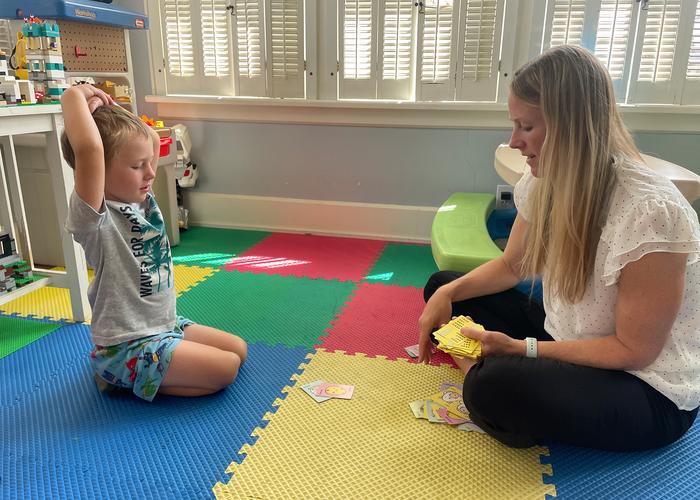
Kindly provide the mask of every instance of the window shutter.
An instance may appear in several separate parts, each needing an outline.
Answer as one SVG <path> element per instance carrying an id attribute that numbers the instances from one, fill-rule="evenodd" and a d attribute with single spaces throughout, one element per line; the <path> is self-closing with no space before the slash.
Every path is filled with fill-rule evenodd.
<path id="1" fill-rule="evenodd" d="M 16 39 L 11 29 L 9 20 L 0 20 L 0 50 L 4 51 L 8 60 L 14 47 Z M 8 70 L 9 68 L 9 60 L 8 62 Z"/>
<path id="2" fill-rule="evenodd" d="M 458 4 L 454 5 L 452 0 L 425 0 L 423 9 L 419 11 L 418 32 L 418 62 L 417 66 L 419 74 L 417 86 L 417 99 L 426 101 L 433 100 L 454 100 L 456 67 L 454 61 L 457 51 L 458 36 L 457 38 Z"/>
<path id="3" fill-rule="evenodd" d="M 269 4 L 267 26 L 269 51 L 268 58 L 271 62 L 270 75 L 270 97 L 304 97 L 304 27 L 303 0 L 270 0 Z"/>
<path id="4" fill-rule="evenodd" d="M 379 33 L 378 47 L 380 48 L 378 55 L 378 62 L 381 69 L 381 78 L 379 79 L 377 97 L 381 99 L 412 99 L 412 69 L 414 53 L 414 14 L 416 10 L 413 0 L 385 0 L 379 4 L 384 6 L 380 11 L 380 24 L 382 28 Z"/>
<path id="5" fill-rule="evenodd" d="M 686 75 L 687 78 L 691 80 L 700 80 L 700 1 L 696 8 L 696 12 L 693 25 L 691 44 Z"/>
<path id="6" fill-rule="evenodd" d="M 563 44 L 583 45 L 584 27 L 584 22 L 586 10 L 586 0 L 554 0 L 551 4 L 551 12 L 548 17 L 550 18 L 545 27 L 547 35 L 545 39 L 547 42 L 543 48 L 545 49 Z"/>
<path id="7" fill-rule="evenodd" d="M 376 98 L 376 71 L 377 17 L 372 0 L 343 0 L 339 9 L 339 24 L 342 28 L 341 45 L 339 52 L 341 56 L 340 98 L 357 98 L 372 99 Z"/>
<path id="8" fill-rule="evenodd" d="M 626 98 L 626 88 L 630 72 L 631 60 L 631 53 L 633 42 L 635 21 L 638 10 L 635 0 L 602 0 L 600 4 L 595 43 L 594 53 L 603 63 L 609 71 L 618 100 L 624 102 Z"/>
<path id="9" fill-rule="evenodd" d="M 266 96 L 266 75 L 264 55 L 265 54 L 263 18 L 264 9 L 263 0 L 233 0 L 233 20 L 232 24 L 233 32 L 232 40 L 234 47 L 234 68 L 236 79 L 236 95 L 243 96 Z"/>
<path id="10" fill-rule="evenodd" d="M 164 21 L 162 25 L 166 48 L 165 46 L 169 90 L 172 82 L 176 88 L 179 78 L 192 78 L 195 74 L 193 35 L 191 21 L 191 0 L 162 0 L 163 17 Z"/>
<path id="11" fill-rule="evenodd" d="M 700 104 L 700 0 L 697 4 L 694 18 L 687 66 L 681 104 Z"/>
<path id="12" fill-rule="evenodd" d="M 501 42 L 501 31 L 503 22 L 504 0 L 469 0 L 462 5 L 460 38 L 464 41 L 459 45 L 462 50 L 460 60 L 461 64 L 457 71 L 458 77 L 456 84 L 456 99 L 474 101 L 495 101 L 498 78 L 498 64 Z"/>
<path id="13" fill-rule="evenodd" d="M 202 29 L 202 42 L 203 70 L 205 76 L 225 77 L 230 75 L 229 41 L 229 33 L 227 5 L 226 0 L 200 0 L 200 6 Z"/>

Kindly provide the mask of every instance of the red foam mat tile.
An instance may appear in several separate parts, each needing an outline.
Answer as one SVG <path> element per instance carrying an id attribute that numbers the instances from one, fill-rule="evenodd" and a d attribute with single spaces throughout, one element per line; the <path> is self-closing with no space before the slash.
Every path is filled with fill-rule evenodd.
<path id="1" fill-rule="evenodd" d="M 351 354 L 363 353 L 369 356 L 383 355 L 389 359 L 408 358 L 404 347 L 418 343 L 418 320 L 424 305 L 422 290 L 418 288 L 393 286 L 362 282 L 345 308 L 333 322 L 333 326 L 329 330 L 327 336 L 322 338 L 322 347 L 328 351 L 341 350 Z M 430 364 L 454 364 L 451 358 L 441 351 L 436 351 Z"/>
<path id="2" fill-rule="evenodd" d="M 235 258 L 225 265 L 225 270 L 312 278 L 335 279 L 342 281 L 359 281 L 378 258 L 386 243 L 382 241 L 351 238 L 330 237 L 310 235 L 275 233 Z"/>

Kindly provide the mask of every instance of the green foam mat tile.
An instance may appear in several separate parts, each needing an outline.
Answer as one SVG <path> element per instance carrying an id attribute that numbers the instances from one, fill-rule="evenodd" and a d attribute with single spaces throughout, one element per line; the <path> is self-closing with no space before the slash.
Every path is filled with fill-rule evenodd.
<path id="1" fill-rule="evenodd" d="M 369 283 L 379 283 L 388 285 L 409 286 L 423 288 L 431 275 L 438 270 L 433 258 L 430 245 L 388 243 L 374 266 L 365 278 Z"/>
<path id="2" fill-rule="evenodd" d="M 281 344 L 290 347 L 301 347 L 312 348 L 325 332 L 341 307 L 345 305 L 356 284 L 352 282 L 346 282 L 298 277 L 235 272 L 219 272 L 178 298 L 178 313 L 199 323 L 235 333 L 250 343 L 262 342 L 268 345 Z"/>
<path id="3" fill-rule="evenodd" d="M 193 227 L 181 233 L 181 237 L 179 245 L 172 247 L 173 262 L 177 264 L 194 265 L 205 267 L 220 267 L 229 261 L 234 257 L 247 250 L 269 236 L 267 232 L 199 227 Z"/>
<path id="4" fill-rule="evenodd" d="M 5 357 L 39 339 L 61 327 L 61 324 L 53 323 L 39 322 L 26 319 L 21 319 L 12 317 L 0 316 L 0 359 Z"/>

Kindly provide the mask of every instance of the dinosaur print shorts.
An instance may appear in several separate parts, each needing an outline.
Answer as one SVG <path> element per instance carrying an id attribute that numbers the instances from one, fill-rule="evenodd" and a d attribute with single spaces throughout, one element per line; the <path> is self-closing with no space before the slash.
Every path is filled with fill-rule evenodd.
<path id="1" fill-rule="evenodd" d="M 184 337 L 183 330 L 194 322 L 178 315 L 174 330 L 109 346 L 96 346 L 91 353 L 91 361 L 96 374 L 110 384 L 122 388 L 131 389 L 135 395 L 150 402 L 155 396 L 167 372 L 175 348 Z"/>

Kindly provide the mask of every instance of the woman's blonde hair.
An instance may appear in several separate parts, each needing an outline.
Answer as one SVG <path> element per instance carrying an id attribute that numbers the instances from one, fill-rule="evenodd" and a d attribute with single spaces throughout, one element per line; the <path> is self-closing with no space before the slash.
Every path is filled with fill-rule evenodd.
<path id="1" fill-rule="evenodd" d="M 573 304 L 582 298 L 593 270 L 600 233 L 608 212 L 608 205 L 616 180 L 614 164 L 626 158 L 642 159 L 616 108 L 612 82 L 604 66 L 587 50 L 574 46 L 559 46 L 549 50 L 527 63 L 515 73 L 511 86 L 512 95 L 526 103 L 540 108 L 546 125 L 546 135 L 538 159 L 538 180 L 529 200 L 531 213 L 522 268 L 526 275 L 534 276 L 547 271 L 548 291 Z"/>
<path id="2" fill-rule="evenodd" d="M 129 139 L 137 135 L 141 135 L 146 138 L 150 138 L 149 127 L 141 119 L 118 105 L 103 106 L 97 108 L 92 114 L 101 138 L 103 145 L 105 163 L 106 167 L 119 149 Z M 71 168 L 75 168 L 75 154 L 64 130 L 61 139 L 61 144 L 64 158 Z"/>

